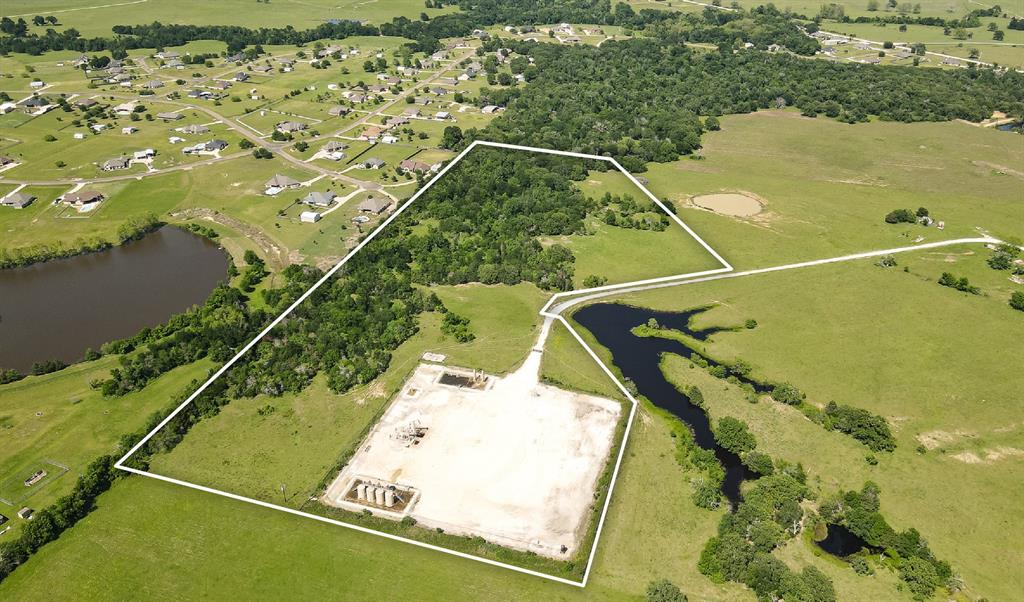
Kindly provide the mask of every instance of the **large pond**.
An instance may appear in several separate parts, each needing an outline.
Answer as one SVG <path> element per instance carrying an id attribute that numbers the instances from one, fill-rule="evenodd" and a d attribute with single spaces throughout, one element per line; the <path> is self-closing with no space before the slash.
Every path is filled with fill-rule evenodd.
<path id="1" fill-rule="evenodd" d="M 205 300 L 218 284 L 226 279 L 228 256 L 219 246 L 207 239 L 174 227 L 165 227 L 136 241 L 99 252 L 12 269 L 0 270 L 0 368 L 14 368 L 26 374 L 36 361 L 57 359 L 70 363 L 81 359 L 87 348 L 98 349 L 103 343 L 133 335 L 143 328 L 163 323 L 171 316 Z"/>
<path id="2" fill-rule="evenodd" d="M 726 471 L 722 492 L 734 507 L 741 498 L 741 482 L 758 476 L 744 466 L 737 455 L 721 447 L 715 442 L 710 422 L 704 411 L 666 379 L 660 368 L 661 354 L 670 353 L 689 358 L 695 353 L 679 341 L 657 337 L 639 337 L 632 334 L 631 329 L 646 323 L 653 317 L 660 326 L 677 330 L 697 340 L 704 340 L 723 329 L 714 328 L 695 330 L 690 327 L 690 318 L 706 309 L 699 309 L 683 312 L 663 312 L 612 303 L 599 303 L 584 307 L 572 315 L 574 319 L 593 334 L 597 341 L 611 352 L 613 361 L 624 377 L 631 380 L 640 394 L 648 398 L 652 403 L 673 413 L 693 429 L 695 442 L 701 447 L 713 451 Z M 766 392 L 764 385 L 752 383 L 758 391 Z"/>

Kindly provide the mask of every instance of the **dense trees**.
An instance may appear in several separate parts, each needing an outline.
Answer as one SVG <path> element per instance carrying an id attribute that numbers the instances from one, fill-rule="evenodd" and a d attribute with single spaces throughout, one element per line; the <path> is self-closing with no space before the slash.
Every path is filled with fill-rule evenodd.
<path id="1" fill-rule="evenodd" d="M 885 419 L 862 409 L 839 404 L 833 401 L 828 403 L 824 412 L 824 427 L 848 434 L 874 451 L 893 451 L 896 446 L 896 441 Z"/>
<path id="2" fill-rule="evenodd" d="M 646 592 L 646 602 L 687 602 L 687 597 L 676 585 L 665 579 L 660 580 L 649 583 Z"/>
<path id="3" fill-rule="evenodd" d="M 981 290 L 979 287 L 972 285 L 967 277 L 957 277 L 953 274 L 949 272 L 943 272 L 938 281 L 940 285 L 971 294 L 976 295 L 981 295 Z"/>
<path id="4" fill-rule="evenodd" d="M 641 171 L 648 161 L 669 161 L 698 149 L 703 126 L 697 116 L 749 112 L 768 107 L 792 106 L 849 122 L 865 121 L 871 114 L 886 120 L 910 122 L 962 118 L 979 122 L 997 109 L 1016 114 L 1024 113 L 1024 76 L 1011 71 L 1000 75 L 988 70 L 924 70 L 905 67 L 858 65 L 797 58 L 784 53 L 768 54 L 754 51 L 700 52 L 685 48 L 686 34 L 672 22 L 658 28 L 659 37 L 605 42 L 600 47 L 580 46 L 573 47 L 502 40 L 491 42 L 533 57 L 539 74 L 527 87 L 509 92 L 508 109 L 483 132 L 486 137 L 508 142 L 615 156 L 630 171 Z"/>

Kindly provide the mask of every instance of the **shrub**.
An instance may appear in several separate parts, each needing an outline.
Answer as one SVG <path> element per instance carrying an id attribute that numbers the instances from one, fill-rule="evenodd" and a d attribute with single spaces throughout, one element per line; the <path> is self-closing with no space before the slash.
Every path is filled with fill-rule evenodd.
<path id="1" fill-rule="evenodd" d="M 790 405 L 799 405 L 806 398 L 805 394 L 792 384 L 788 383 L 781 383 L 773 388 L 771 396 L 776 401 Z"/>
<path id="2" fill-rule="evenodd" d="M 885 216 L 885 222 L 890 224 L 905 223 L 916 223 L 917 219 L 914 213 L 907 209 L 898 209 L 891 212 Z"/>
<path id="3" fill-rule="evenodd" d="M 748 427 L 744 421 L 735 418 L 726 416 L 720 419 L 714 431 L 714 437 L 717 443 L 731 452 L 739 454 L 753 450 L 756 446 L 756 441 L 753 435 L 749 432 Z"/>
<path id="4" fill-rule="evenodd" d="M 1019 311 L 1024 312 L 1024 291 L 1015 291 L 1011 296 L 1009 303 L 1010 307 Z"/>
<path id="5" fill-rule="evenodd" d="M 687 602 L 687 597 L 677 586 L 665 579 L 662 579 L 648 584 L 646 595 L 647 602 Z"/>

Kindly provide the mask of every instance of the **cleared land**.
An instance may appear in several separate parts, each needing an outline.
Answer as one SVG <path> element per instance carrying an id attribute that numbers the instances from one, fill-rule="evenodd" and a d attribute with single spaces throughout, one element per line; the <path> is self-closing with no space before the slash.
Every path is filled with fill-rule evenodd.
<path id="1" fill-rule="evenodd" d="M 355 511 L 371 506 L 350 497 L 357 480 L 395 484 L 417 492 L 412 505 L 400 513 L 373 506 L 373 512 L 392 517 L 411 516 L 426 528 L 443 528 L 447 533 L 480 536 L 495 543 L 556 558 L 566 558 L 574 554 L 588 518 L 596 482 L 609 453 L 621 408 L 617 402 L 539 384 L 537 378 L 541 354 L 534 351 L 517 371 L 501 378 L 429 364 L 420 365 L 349 463 L 330 486 L 324 498 L 327 503 Z M 463 379 L 465 384 L 444 384 Z"/>
<path id="2" fill-rule="evenodd" d="M 692 200 L 693 204 L 699 207 L 707 209 L 721 214 L 740 217 L 748 217 L 760 213 L 763 209 L 762 203 L 751 196 L 739 193 L 716 193 L 696 196 Z"/>

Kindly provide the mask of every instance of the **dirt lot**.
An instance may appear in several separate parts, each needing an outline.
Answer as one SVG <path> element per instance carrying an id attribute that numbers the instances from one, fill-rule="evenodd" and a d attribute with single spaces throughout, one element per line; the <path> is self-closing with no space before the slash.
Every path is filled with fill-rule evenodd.
<path id="1" fill-rule="evenodd" d="M 762 212 L 763 206 L 761 202 L 749 195 L 738 193 L 718 193 L 696 196 L 691 200 L 696 206 L 726 215 L 741 217 L 748 217 Z"/>
<path id="2" fill-rule="evenodd" d="M 441 384 L 442 376 L 447 381 L 473 380 L 474 372 L 430 364 L 420 365 L 353 458 L 328 489 L 324 502 L 358 512 L 365 507 L 344 500 L 357 479 L 372 479 L 416 493 L 418 499 L 401 513 L 372 506 L 372 513 L 396 519 L 408 514 L 426 528 L 442 528 L 448 533 L 480 536 L 494 543 L 561 559 L 573 554 L 586 526 L 597 480 L 609 456 L 615 428 L 623 410 L 612 400 L 560 390 L 537 382 L 541 353 L 533 350 L 521 368 L 503 378 L 477 374 L 474 387 Z M 402 438 L 410 426 L 418 427 L 422 437 Z"/>

